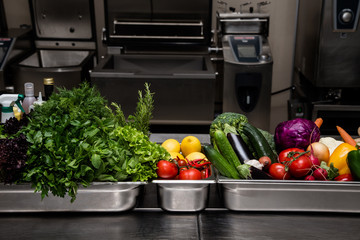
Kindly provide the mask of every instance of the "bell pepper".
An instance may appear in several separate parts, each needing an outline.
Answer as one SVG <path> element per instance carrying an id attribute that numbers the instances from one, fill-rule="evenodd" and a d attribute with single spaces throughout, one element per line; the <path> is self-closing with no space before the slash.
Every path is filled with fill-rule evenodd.
<path id="1" fill-rule="evenodd" d="M 340 175 L 333 179 L 336 181 L 354 181 L 353 176 L 350 174 L 342 174 L 344 175 Z"/>
<path id="2" fill-rule="evenodd" d="M 360 150 L 353 150 L 348 153 L 347 160 L 348 167 L 350 168 L 351 173 L 355 180 L 360 180 Z"/>
<path id="3" fill-rule="evenodd" d="M 350 151 L 357 150 L 357 148 L 347 143 L 341 143 L 334 151 L 331 155 L 329 160 L 328 165 L 329 167 L 332 163 L 333 165 L 333 166 L 339 170 L 339 175 L 347 174 L 351 174 L 350 168 L 348 167 L 347 160 L 347 156 Z"/>

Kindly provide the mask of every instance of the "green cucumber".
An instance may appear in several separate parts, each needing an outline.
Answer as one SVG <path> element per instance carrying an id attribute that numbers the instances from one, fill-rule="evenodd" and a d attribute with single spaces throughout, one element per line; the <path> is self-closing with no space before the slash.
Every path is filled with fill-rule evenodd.
<path id="1" fill-rule="evenodd" d="M 236 169 L 237 167 L 241 165 L 241 163 L 239 159 L 231 145 L 227 137 L 224 132 L 220 130 L 216 130 L 214 134 L 214 138 L 217 146 L 220 152 L 227 161 Z"/>
<path id="2" fill-rule="evenodd" d="M 239 175 L 237 171 L 221 154 L 211 146 L 209 145 L 204 145 L 203 147 L 203 151 L 209 161 L 213 164 L 215 168 L 219 170 L 220 174 L 224 176 L 229 178 L 240 179 Z"/>
<path id="3" fill-rule="evenodd" d="M 255 127 L 248 123 L 243 124 L 243 132 L 248 138 L 255 152 L 257 159 L 258 159 L 263 156 L 268 156 L 271 160 L 272 164 L 277 162 L 277 156 L 274 152 L 265 138 L 259 130 Z"/>

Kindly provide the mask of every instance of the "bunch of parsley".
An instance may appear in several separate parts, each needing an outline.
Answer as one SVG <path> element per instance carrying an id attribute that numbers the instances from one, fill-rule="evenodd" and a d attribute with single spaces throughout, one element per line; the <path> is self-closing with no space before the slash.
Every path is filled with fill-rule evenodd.
<path id="1" fill-rule="evenodd" d="M 168 158 L 168 153 L 159 145 L 150 141 L 148 135 L 148 119 L 151 114 L 148 110 L 152 108 L 152 96 L 147 84 L 145 95 L 151 99 L 146 99 L 139 94 L 139 100 L 142 110 L 126 121 L 119 105 L 115 113 L 107 106 L 107 102 L 94 87 L 84 82 L 80 87 L 70 90 L 58 89 L 59 92 L 54 94 L 42 106 L 36 106 L 28 125 L 21 130 L 25 135 L 30 145 L 28 152 L 28 158 L 23 176 L 24 181 L 31 182 L 36 191 L 40 191 L 43 198 L 50 192 L 56 196 L 64 197 L 67 193 L 75 201 L 78 185 L 88 186 L 95 181 L 122 181 L 126 180 L 143 181 L 156 177 L 156 161 Z"/>

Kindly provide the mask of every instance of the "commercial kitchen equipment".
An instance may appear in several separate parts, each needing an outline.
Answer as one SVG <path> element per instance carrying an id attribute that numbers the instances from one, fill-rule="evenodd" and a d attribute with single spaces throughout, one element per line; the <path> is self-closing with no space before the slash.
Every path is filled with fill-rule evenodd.
<path id="1" fill-rule="evenodd" d="M 209 55 L 209 49 L 211 41 L 211 22 L 212 0 L 202 0 L 192 1 L 188 0 L 178 1 L 156 0 L 151 1 L 139 0 L 105 0 L 105 20 L 104 39 L 107 49 L 107 55 L 90 74 L 92 83 L 99 89 L 101 93 L 108 101 L 120 104 L 125 115 L 134 114 L 136 106 L 138 91 L 144 89 L 145 82 L 149 83 L 151 92 L 155 93 L 154 98 L 154 107 L 152 124 L 183 125 L 207 125 L 214 119 L 215 73 Z"/>
<path id="2" fill-rule="evenodd" d="M 219 34 L 219 38 L 218 42 L 222 44 L 224 60 L 223 99 L 223 112 L 236 112 L 244 114 L 256 127 L 269 130 L 270 118 L 271 93 L 273 60 L 267 37 L 269 33 L 269 15 L 258 13 L 245 13 L 234 12 L 230 13 L 217 13 L 217 26 Z"/>
<path id="3" fill-rule="evenodd" d="M 295 90 L 292 94 L 289 104 L 289 118 L 302 117 L 315 120 L 318 117 L 322 117 L 324 122 L 321 128 L 323 134 L 337 134 L 336 125 L 341 126 L 352 134 L 357 134 L 360 105 L 360 101 L 358 95 L 360 88 L 360 70 L 359 66 L 360 56 L 360 33 L 359 26 L 360 4 L 360 0 L 325 0 L 319 1 L 303 0 L 299 2 L 295 57 L 294 81 Z"/>
<path id="4" fill-rule="evenodd" d="M 9 78 L 9 66 L 18 59 L 26 54 L 33 49 L 33 47 L 30 34 L 31 30 L 30 28 L 25 26 L 17 28 L 8 28 L 6 19 L 5 10 L 4 6 L 3 1 L 0 1 L 0 92 L 6 93 L 10 89 L 5 89 Z"/>
<path id="5" fill-rule="evenodd" d="M 54 78 L 54 86 L 59 87 L 72 88 L 77 86 L 83 81 L 88 79 L 88 71 L 93 68 L 96 46 L 96 40 L 94 26 L 94 4 L 93 0 L 78 0 L 74 1 L 70 0 L 59 1 L 53 0 L 30 0 L 30 6 L 32 23 L 34 30 L 34 41 L 36 49 L 29 55 L 12 65 L 13 76 L 12 81 L 15 93 L 24 93 L 24 82 L 30 82 L 34 83 L 36 96 L 40 92 L 44 92 L 43 78 Z"/>

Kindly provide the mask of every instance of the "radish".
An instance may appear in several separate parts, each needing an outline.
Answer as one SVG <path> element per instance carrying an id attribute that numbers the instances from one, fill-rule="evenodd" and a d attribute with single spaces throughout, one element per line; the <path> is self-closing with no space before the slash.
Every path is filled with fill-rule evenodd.
<path id="1" fill-rule="evenodd" d="M 314 151 L 312 147 L 312 145 L 310 145 L 310 153 L 309 157 L 311 162 L 312 162 L 313 168 L 315 168 L 319 166 L 320 166 L 320 162 L 318 158 L 314 155 Z"/>
<path id="2" fill-rule="evenodd" d="M 320 180 L 324 181 L 327 180 L 328 174 L 328 173 L 325 169 L 321 168 L 316 168 L 313 172 L 313 176 L 316 180 Z"/>
<path id="3" fill-rule="evenodd" d="M 304 180 L 311 181 L 315 180 L 315 177 L 311 175 L 307 175 L 304 179 Z"/>

